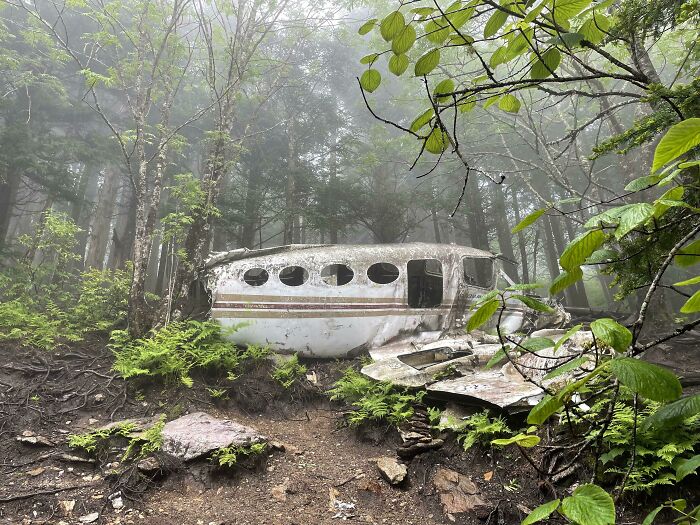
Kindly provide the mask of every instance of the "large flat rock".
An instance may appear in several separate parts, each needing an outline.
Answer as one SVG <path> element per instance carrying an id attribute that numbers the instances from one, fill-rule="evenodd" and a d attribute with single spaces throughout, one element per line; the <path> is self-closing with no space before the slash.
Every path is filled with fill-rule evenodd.
<path id="1" fill-rule="evenodd" d="M 162 431 L 163 441 L 162 450 L 184 461 L 189 461 L 210 454 L 219 448 L 233 446 L 249 446 L 256 443 L 267 441 L 267 438 L 260 434 L 253 428 L 242 425 L 234 421 L 215 418 L 203 412 L 195 412 L 166 423 Z"/>

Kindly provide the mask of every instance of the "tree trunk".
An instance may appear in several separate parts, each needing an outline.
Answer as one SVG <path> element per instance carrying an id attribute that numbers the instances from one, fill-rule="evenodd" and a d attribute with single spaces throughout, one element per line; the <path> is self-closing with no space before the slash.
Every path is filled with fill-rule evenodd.
<path id="1" fill-rule="evenodd" d="M 517 232 L 518 245 L 520 257 L 521 265 L 522 283 L 529 284 L 529 275 L 527 251 L 524 234 L 522 230 Z M 511 197 L 513 209 L 515 216 L 516 224 L 519 224 L 522 219 L 518 199 L 517 191 L 514 186 L 511 189 Z M 536 280 L 536 276 L 532 278 Z M 536 259 L 536 253 L 535 255 L 535 261 Z"/>
<path id="2" fill-rule="evenodd" d="M 489 251 L 488 230 L 484 210 L 484 203 L 482 195 L 475 176 L 470 176 L 465 196 L 467 207 L 466 213 L 468 229 L 472 247 L 484 250 Z"/>
<path id="3" fill-rule="evenodd" d="M 103 170 L 103 181 L 100 187 L 98 201 L 93 222 L 90 229 L 88 243 L 88 248 L 85 263 L 85 268 L 93 268 L 102 269 L 104 265 L 105 254 L 110 238 L 110 227 L 114 213 L 114 205 L 118 188 L 119 177 L 118 170 L 111 166 L 109 166 Z"/>
<path id="4" fill-rule="evenodd" d="M 283 244 L 291 244 L 298 240 L 298 234 L 297 230 L 298 216 L 296 209 L 298 205 L 296 201 L 296 173 L 297 167 L 296 148 L 294 122 L 290 121 L 287 132 L 288 138 L 287 182 L 285 192 L 285 214 L 284 227 Z"/>
<path id="5" fill-rule="evenodd" d="M 4 180 L 0 178 L 0 253 L 2 253 L 3 249 L 10 239 L 7 239 L 10 222 L 19 186 L 20 176 L 13 170 L 8 170 Z"/>
<path id="6" fill-rule="evenodd" d="M 493 205 L 492 210 L 500 252 L 506 260 L 503 261 L 503 268 L 506 274 L 515 282 L 519 281 L 512 239 L 511 229 L 508 223 L 504 193 L 504 189 L 502 184 L 496 185 L 491 185 L 491 192 Z"/>

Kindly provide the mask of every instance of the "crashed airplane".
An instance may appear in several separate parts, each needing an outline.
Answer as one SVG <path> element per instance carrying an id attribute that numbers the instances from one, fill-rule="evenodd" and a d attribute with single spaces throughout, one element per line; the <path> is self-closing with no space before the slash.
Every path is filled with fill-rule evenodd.
<path id="1" fill-rule="evenodd" d="M 412 387 L 429 386 L 429 390 L 439 393 L 441 382 L 449 394 L 474 384 L 463 371 L 458 378 L 432 382 L 434 375 L 452 365 L 452 369 L 474 370 L 483 365 L 500 347 L 498 340 L 483 333 L 480 339 L 465 333 L 471 304 L 500 284 L 502 288 L 511 284 L 500 268 L 500 260 L 492 253 L 464 246 L 423 243 L 383 245 L 292 245 L 254 250 L 240 249 L 212 255 L 206 265 L 206 285 L 211 296 L 211 316 L 225 327 L 237 327 L 228 337 L 237 344 L 268 345 L 273 351 L 317 358 L 346 358 L 369 352 L 375 362 L 362 370 L 368 376 Z M 518 303 L 508 303 L 502 317 L 501 328 L 504 333 L 527 331 L 548 326 L 560 326 L 569 319 L 561 308 L 546 316 Z M 498 395 L 486 401 L 501 407 L 522 401 L 523 394 L 516 378 L 505 372 L 488 371 L 490 387 Z M 503 395 L 507 389 L 513 391 L 512 399 Z M 467 398 L 471 395 L 469 388 L 463 389 Z"/>

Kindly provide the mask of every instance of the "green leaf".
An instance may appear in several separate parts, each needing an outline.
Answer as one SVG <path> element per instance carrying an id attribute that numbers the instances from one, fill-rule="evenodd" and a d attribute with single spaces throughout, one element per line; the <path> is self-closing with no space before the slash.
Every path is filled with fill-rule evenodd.
<path id="1" fill-rule="evenodd" d="M 581 280 L 583 276 L 583 272 L 580 267 L 575 269 L 561 273 L 551 284 L 549 290 L 551 295 L 556 295 L 566 288 Z"/>
<path id="2" fill-rule="evenodd" d="M 655 185 L 659 182 L 659 175 L 648 175 L 635 179 L 626 185 L 624 189 L 628 191 L 632 191 L 637 192 L 651 187 Z"/>
<path id="3" fill-rule="evenodd" d="M 379 53 L 372 53 L 361 58 L 360 61 L 361 64 L 372 64 L 379 57 Z"/>
<path id="4" fill-rule="evenodd" d="M 501 97 L 498 103 L 498 108 L 506 112 L 513 113 L 518 113 L 521 106 L 521 104 L 517 97 L 511 94 L 506 94 Z"/>
<path id="5" fill-rule="evenodd" d="M 381 75 L 378 71 L 373 69 L 369 69 L 363 73 L 360 79 L 360 84 L 363 89 L 368 92 L 371 93 L 376 90 L 379 86 L 381 82 Z"/>
<path id="6" fill-rule="evenodd" d="M 642 525 L 652 525 L 653 522 L 658 514 L 664 507 L 664 505 L 660 505 L 653 510 L 647 515 L 642 523 Z"/>
<path id="7" fill-rule="evenodd" d="M 635 228 L 647 222 L 653 214 L 654 208 L 650 203 L 637 203 L 630 206 L 620 215 L 619 224 L 615 231 L 615 238 L 619 240 Z"/>
<path id="8" fill-rule="evenodd" d="M 538 300 L 528 296 L 519 295 L 515 295 L 511 297 L 523 303 L 530 308 L 537 311 L 542 312 L 553 312 L 554 309 L 542 302 Z"/>
<path id="9" fill-rule="evenodd" d="M 631 204 L 616 207 L 599 214 L 592 217 L 584 224 L 584 228 L 592 228 L 601 224 L 613 224 L 619 222 L 619 218 L 626 209 L 633 205 Z"/>
<path id="10" fill-rule="evenodd" d="M 551 501 L 537 507 L 521 522 L 521 525 L 530 525 L 538 522 L 543 520 L 547 518 L 560 507 L 560 499 L 555 500 Z"/>
<path id="11" fill-rule="evenodd" d="M 540 351 L 554 346 L 554 341 L 548 338 L 542 337 L 530 337 L 520 342 L 520 346 L 525 349 L 529 351 L 534 352 Z"/>
<path id="12" fill-rule="evenodd" d="M 610 27 L 610 21 L 606 16 L 598 12 L 594 12 L 593 16 L 584 22 L 577 31 L 579 33 L 583 35 L 584 39 L 596 45 L 601 43 L 605 38 Z"/>
<path id="13" fill-rule="evenodd" d="M 571 18 L 577 15 L 591 3 L 591 0 L 556 0 L 550 8 L 552 10 L 555 20 L 559 23 L 567 22 Z"/>
<path id="14" fill-rule="evenodd" d="M 551 48 L 541 55 L 541 58 L 537 57 L 537 61 L 533 65 L 530 74 L 531 78 L 536 79 L 544 79 L 550 76 L 555 72 L 561 61 L 561 54 L 557 48 Z"/>
<path id="15" fill-rule="evenodd" d="M 485 109 L 489 107 L 495 103 L 497 103 L 500 98 L 500 95 L 494 95 L 489 97 L 483 105 L 484 110 Z"/>
<path id="16" fill-rule="evenodd" d="M 511 233 L 515 234 L 516 233 L 523 230 L 531 225 L 539 219 L 543 215 L 548 211 L 548 208 L 543 208 L 535 211 L 529 214 L 524 218 L 512 229 Z"/>
<path id="17" fill-rule="evenodd" d="M 434 19 L 425 25 L 425 34 L 428 40 L 434 43 L 438 44 L 442 44 L 448 37 L 450 33 L 450 27 L 444 24 L 438 24 Z"/>
<path id="18" fill-rule="evenodd" d="M 681 313 L 694 313 L 700 311 L 700 290 L 696 292 L 688 299 L 680 310 Z"/>
<path id="19" fill-rule="evenodd" d="M 700 240 L 696 240 L 681 249 L 674 259 L 675 264 L 681 267 L 688 267 L 700 262 Z"/>
<path id="20" fill-rule="evenodd" d="M 693 416 L 700 414 L 700 394 L 694 395 L 683 398 L 661 407 L 648 417 L 644 421 L 641 426 L 642 430 L 647 430 L 650 428 L 658 428 L 674 426 Z"/>
<path id="21" fill-rule="evenodd" d="M 589 358 L 584 356 L 576 358 L 554 369 L 548 373 L 543 377 L 543 380 L 551 379 L 562 375 L 576 369 L 589 362 Z"/>
<path id="22" fill-rule="evenodd" d="M 462 27 L 466 22 L 470 20 L 474 12 L 474 7 L 469 7 L 467 8 L 463 7 L 461 1 L 458 1 L 447 8 L 445 17 L 449 22 L 451 27 L 458 29 Z"/>
<path id="23" fill-rule="evenodd" d="M 474 97 L 470 97 L 459 103 L 458 106 L 460 112 L 463 113 L 470 111 L 476 106 L 476 101 Z"/>
<path id="24" fill-rule="evenodd" d="M 505 62 L 505 58 L 507 53 L 507 46 L 501 46 L 490 56 L 489 64 L 492 69 Z"/>
<path id="25" fill-rule="evenodd" d="M 500 299 L 493 299 L 486 302 L 479 307 L 469 319 L 467 326 L 467 331 L 469 332 L 478 328 L 488 321 L 498 309 L 501 304 Z"/>
<path id="26" fill-rule="evenodd" d="M 625 327 L 621 325 L 614 320 L 609 318 L 601 318 L 592 322 L 590 326 L 592 331 L 595 336 L 597 341 L 604 343 L 614 349 L 618 352 L 623 353 L 627 350 L 632 341 L 632 333 Z"/>
<path id="27" fill-rule="evenodd" d="M 676 481 L 679 482 L 683 480 L 687 476 L 695 473 L 700 466 L 700 454 L 698 454 L 689 459 L 685 459 L 680 462 L 676 468 Z"/>
<path id="28" fill-rule="evenodd" d="M 489 38 L 495 35 L 501 28 L 505 23 L 508 17 L 507 13 L 500 10 L 496 10 L 491 16 L 487 22 L 484 29 L 484 38 Z"/>
<path id="29" fill-rule="evenodd" d="M 685 286 L 692 285 L 700 283 L 700 276 L 697 276 L 690 279 L 674 283 L 674 286 Z"/>
<path id="30" fill-rule="evenodd" d="M 446 133 L 439 129 L 438 127 L 434 127 L 431 132 L 428 136 L 425 142 L 425 150 L 431 153 L 435 154 L 439 154 L 445 151 L 449 143 Z"/>
<path id="31" fill-rule="evenodd" d="M 434 114 L 434 109 L 430 108 L 420 115 L 411 123 L 410 128 L 411 132 L 416 132 L 429 123 L 432 118 Z"/>
<path id="32" fill-rule="evenodd" d="M 484 369 L 489 369 L 491 368 L 505 359 L 506 359 L 506 352 L 511 348 L 508 346 L 504 347 L 501 347 L 489 360 L 486 364 Z"/>
<path id="33" fill-rule="evenodd" d="M 435 8 L 425 7 L 418 7 L 420 8 L 415 8 L 410 11 L 419 15 L 419 17 L 424 18 L 430 15 L 436 10 Z"/>
<path id="34" fill-rule="evenodd" d="M 549 0 L 543 0 L 535 7 L 524 17 L 523 22 L 526 23 L 530 23 L 540 14 L 544 7 L 548 4 Z"/>
<path id="35" fill-rule="evenodd" d="M 359 29 L 358 32 L 360 35 L 364 35 L 368 33 L 374 28 L 377 21 L 377 18 L 366 21 Z"/>
<path id="36" fill-rule="evenodd" d="M 689 151 L 700 143 L 700 118 L 689 118 L 671 127 L 658 144 L 655 151 L 652 169 L 652 174 L 668 163 Z"/>
<path id="37" fill-rule="evenodd" d="M 398 55 L 392 55 L 388 63 L 388 68 L 390 72 L 397 76 L 402 75 L 406 70 L 408 68 L 409 62 L 407 55 L 403 54 Z"/>
<path id="38" fill-rule="evenodd" d="M 601 249 L 597 250 L 587 258 L 584 264 L 593 264 L 604 263 L 609 261 L 619 259 L 619 254 L 613 250 L 607 249 Z"/>
<path id="39" fill-rule="evenodd" d="M 591 254 L 601 246 L 605 239 L 605 235 L 602 230 L 598 229 L 583 233 L 569 243 L 560 257 L 560 265 L 567 271 L 572 271 L 581 266 Z"/>
<path id="40" fill-rule="evenodd" d="M 450 96 L 443 96 L 446 94 L 451 94 L 455 89 L 455 85 L 453 79 L 445 79 L 438 83 L 434 89 L 433 93 L 438 102 L 443 101 L 450 98 Z"/>
<path id="41" fill-rule="evenodd" d="M 537 445 L 541 440 L 538 436 L 534 435 L 529 435 L 521 433 L 509 438 L 497 439 L 491 441 L 491 444 L 499 446 L 506 446 L 512 444 L 517 444 L 522 447 L 527 448 L 531 448 Z"/>
<path id="42" fill-rule="evenodd" d="M 416 63 L 414 71 L 416 76 L 423 76 L 429 74 L 439 64 L 440 58 L 440 50 L 436 48 L 429 51 L 419 58 Z"/>
<path id="43" fill-rule="evenodd" d="M 530 410 L 527 419 L 527 424 L 539 425 L 543 424 L 548 418 L 564 406 L 562 401 L 558 396 L 554 397 L 547 394 Z"/>
<path id="44" fill-rule="evenodd" d="M 412 25 L 406 25 L 392 41 L 392 50 L 394 54 L 399 55 L 406 53 L 414 44 L 416 40 L 416 32 Z"/>
<path id="45" fill-rule="evenodd" d="M 380 32 L 385 41 L 390 41 L 398 35 L 405 26 L 405 19 L 402 13 L 395 11 L 386 16 L 382 21 L 380 25 Z"/>
<path id="46" fill-rule="evenodd" d="M 569 329 L 561 338 L 557 340 L 553 349 L 553 352 L 556 353 L 561 347 L 567 341 L 574 335 L 579 331 L 580 331 L 583 325 L 581 324 L 577 324 Z"/>
<path id="47" fill-rule="evenodd" d="M 677 400 L 683 391 L 678 379 L 673 373 L 666 369 L 641 360 L 627 357 L 622 357 L 610 360 L 610 368 L 614 376 L 626 387 L 645 398 L 660 402 Z"/>
<path id="48" fill-rule="evenodd" d="M 615 506 L 612 498 L 608 493 L 598 486 L 593 484 L 586 484 L 576 488 L 571 496 L 566 498 L 562 502 L 562 511 L 565 516 L 575 522 L 581 525 L 610 525 L 615 524 Z"/>

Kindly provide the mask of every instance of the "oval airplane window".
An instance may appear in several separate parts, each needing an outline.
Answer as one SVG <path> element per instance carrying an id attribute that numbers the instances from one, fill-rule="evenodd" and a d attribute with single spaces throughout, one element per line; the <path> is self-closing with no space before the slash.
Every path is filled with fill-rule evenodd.
<path id="1" fill-rule="evenodd" d="M 321 272 L 321 280 L 328 285 L 337 286 L 341 286 L 349 283 L 354 278 L 354 271 L 348 266 L 344 264 L 330 264 L 323 268 Z"/>
<path id="2" fill-rule="evenodd" d="M 368 278 L 373 282 L 379 284 L 388 284 L 398 279 L 399 275 L 399 268 L 393 264 L 384 262 L 372 264 L 368 269 L 367 274 Z"/>
<path id="3" fill-rule="evenodd" d="M 288 266 L 280 271 L 279 276 L 280 281 L 286 285 L 291 286 L 299 286 L 303 284 L 308 280 L 309 274 L 307 270 L 299 266 Z"/>
<path id="4" fill-rule="evenodd" d="M 269 278 L 269 274 L 265 269 L 259 268 L 251 268 L 244 273 L 243 279 L 248 285 L 253 286 L 261 286 L 267 282 Z"/>

